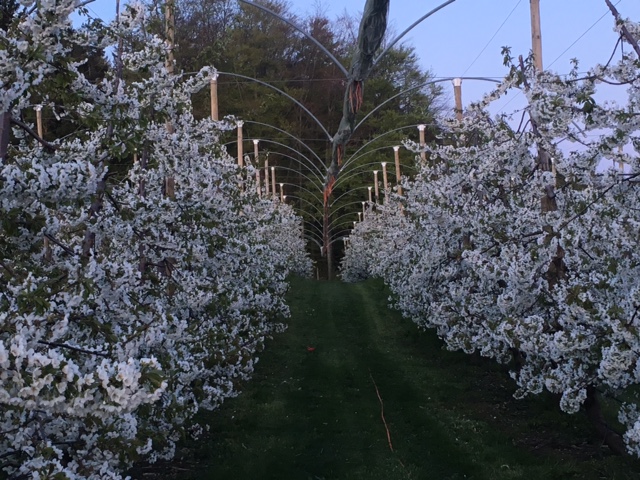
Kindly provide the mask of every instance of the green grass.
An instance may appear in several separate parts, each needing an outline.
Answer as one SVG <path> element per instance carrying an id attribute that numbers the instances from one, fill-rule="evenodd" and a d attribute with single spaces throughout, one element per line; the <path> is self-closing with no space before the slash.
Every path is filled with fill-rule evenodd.
<path id="1" fill-rule="evenodd" d="M 485 359 L 442 350 L 442 343 L 430 332 L 420 332 L 414 324 L 386 308 L 388 293 L 379 281 L 351 285 L 334 282 L 317 282 L 295 279 L 289 297 L 292 313 L 289 330 L 268 343 L 253 379 L 238 398 L 228 400 L 218 411 L 204 415 L 201 420 L 212 428 L 208 437 L 195 444 L 185 445 L 174 464 L 162 467 L 163 478 L 172 470 L 179 479 L 298 479 L 302 480 L 339 479 L 475 479 L 640 479 L 639 463 L 612 456 L 599 444 L 584 417 L 560 414 L 552 398 L 542 397 L 517 402 L 511 398 L 514 387 L 503 368 Z M 390 451 L 375 386 L 384 401 L 384 412 L 394 451 Z"/>

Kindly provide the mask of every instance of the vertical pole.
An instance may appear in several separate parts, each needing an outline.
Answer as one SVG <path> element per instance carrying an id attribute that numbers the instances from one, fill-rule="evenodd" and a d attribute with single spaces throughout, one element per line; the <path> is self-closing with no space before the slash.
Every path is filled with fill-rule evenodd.
<path id="1" fill-rule="evenodd" d="M 43 133 L 42 110 L 42 106 L 38 105 L 35 107 L 36 115 L 37 133 L 40 138 L 43 139 Z M 45 236 L 43 239 L 44 255 L 44 260 L 49 263 L 52 259 L 52 251 L 49 239 Z"/>
<path id="2" fill-rule="evenodd" d="M 366 202 L 364 201 L 360 202 L 362 203 L 362 212 L 363 218 L 365 218 L 366 212 Z"/>
<path id="3" fill-rule="evenodd" d="M 43 132 L 42 111 L 42 105 L 36 105 L 35 109 L 36 113 L 36 117 L 37 131 L 38 135 L 42 140 L 43 138 Z"/>
<path id="4" fill-rule="evenodd" d="M 384 199 L 385 203 L 388 199 L 388 193 L 389 195 L 388 188 L 388 179 L 386 165 L 387 167 L 387 162 L 381 162 L 383 174 L 384 197 Z"/>
<path id="5" fill-rule="evenodd" d="M 418 125 L 419 135 L 419 142 L 421 151 L 420 154 L 421 158 L 423 162 L 426 161 L 426 153 L 424 149 L 426 145 L 425 138 L 425 131 L 426 125 L 422 124 Z"/>
<path id="6" fill-rule="evenodd" d="M 243 168 L 243 130 L 242 132 L 243 121 L 239 120 L 237 123 L 237 159 L 238 167 Z"/>
<path id="7" fill-rule="evenodd" d="M 172 199 L 175 198 L 175 180 L 173 176 L 170 176 L 165 178 L 165 196 Z"/>
<path id="8" fill-rule="evenodd" d="M 284 193 L 283 191 L 284 183 L 279 183 L 280 189 L 280 200 L 282 204 L 284 201 Z"/>
<path id="9" fill-rule="evenodd" d="M 256 185 L 258 197 L 261 197 L 261 189 L 260 174 L 258 148 L 259 142 L 258 138 L 253 140 L 254 146 L 254 163 L 256 171 Z"/>
<path id="10" fill-rule="evenodd" d="M 210 81 L 211 110 L 211 116 L 212 120 L 217 121 L 219 120 L 218 103 L 217 80 L 218 76 L 215 72 Z"/>
<path id="11" fill-rule="evenodd" d="M 462 94 L 461 90 L 462 80 L 461 78 L 455 78 L 453 81 L 454 88 L 455 106 L 455 113 L 457 121 L 462 121 L 463 117 L 462 98 Z"/>
<path id="12" fill-rule="evenodd" d="M 276 198 L 276 186 L 275 171 L 275 167 L 273 166 L 271 167 L 271 171 L 272 179 L 271 177 L 272 183 L 272 197 L 274 201 Z"/>
<path id="13" fill-rule="evenodd" d="M 369 203 L 373 203 L 372 196 L 372 187 L 370 186 L 366 188 L 368 188 Z"/>
<path id="14" fill-rule="evenodd" d="M 540 8 L 540 0 L 530 0 L 531 23 L 532 48 L 534 59 L 534 65 L 537 71 L 542 71 L 543 67 L 542 52 L 541 27 Z"/>
<path id="15" fill-rule="evenodd" d="M 400 166 L 399 151 L 400 147 L 399 146 L 395 146 L 393 147 L 394 153 L 395 168 L 396 176 L 396 180 L 398 196 L 403 194 L 401 183 L 401 171 Z"/>
<path id="16" fill-rule="evenodd" d="M 264 169 L 265 193 L 265 198 L 268 198 L 269 194 L 269 166 L 268 155 L 269 154 L 265 155 Z"/>
<path id="17" fill-rule="evenodd" d="M 362 216 L 362 212 L 358 212 L 358 218 L 361 223 L 363 217 Z"/>
<path id="18" fill-rule="evenodd" d="M 165 7 L 165 31 L 167 47 L 166 67 L 169 74 L 174 74 L 174 65 L 175 27 L 175 0 L 166 0 Z"/>
<path id="19" fill-rule="evenodd" d="M 624 173 L 624 162 L 621 160 L 620 159 L 619 165 L 619 169 L 621 173 Z M 618 148 L 618 152 L 622 157 L 623 152 L 623 148 L 624 147 L 620 146 Z M 615 165 L 615 159 L 614 161 L 614 167 Z"/>
<path id="20" fill-rule="evenodd" d="M 167 48 L 165 63 L 168 75 L 174 75 L 174 67 L 175 59 L 174 55 L 175 41 L 175 0 L 166 0 L 165 7 L 165 32 Z M 170 134 L 174 133 L 174 128 L 172 123 L 169 120 L 166 125 L 167 132 Z"/>
<path id="21" fill-rule="evenodd" d="M 175 60 L 174 56 L 175 38 L 175 0 L 166 0 L 165 7 L 165 30 L 167 49 L 165 64 L 168 75 L 171 76 L 174 74 L 174 66 Z M 164 192 L 165 196 L 171 199 L 175 198 L 175 180 L 173 175 L 164 178 Z M 171 135 L 175 130 L 170 118 L 166 124 L 166 131 Z M 169 278 L 171 274 L 169 263 L 165 263 L 163 274 Z M 167 293 L 172 294 L 172 288 L 169 284 Z"/>
<path id="22" fill-rule="evenodd" d="M 377 205 L 379 202 L 379 194 L 378 175 L 378 170 L 374 170 L 374 179 L 375 197 L 375 201 Z"/>

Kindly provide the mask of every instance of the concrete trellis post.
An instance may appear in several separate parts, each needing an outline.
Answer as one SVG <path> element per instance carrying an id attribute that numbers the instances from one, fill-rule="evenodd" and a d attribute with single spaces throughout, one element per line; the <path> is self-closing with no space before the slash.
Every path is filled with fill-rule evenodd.
<path id="1" fill-rule="evenodd" d="M 35 108 L 36 114 L 37 132 L 39 137 L 43 140 L 43 134 L 42 111 L 42 106 L 37 104 Z M 43 240 L 44 254 L 44 259 L 48 262 L 52 260 L 52 250 L 50 246 L 50 242 L 48 238 L 44 236 Z"/>
<path id="2" fill-rule="evenodd" d="M 258 148 L 259 142 L 258 138 L 253 140 L 254 146 L 254 162 L 256 170 L 256 187 L 258 196 L 261 197 L 261 189 L 260 174 Z"/>
<path id="3" fill-rule="evenodd" d="M 362 212 L 363 218 L 365 218 L 366 212 L 366 202 L 364 201 L 360 202 L 362 203 Z"/>
<path id="4" fill-rule="evenodd" d="M 42 111 L 42 105 L 36 105 L 35 109 L 36 113 L 36 117 L 37 131 L 38 135 L 42 140 L 43 138 L 43 132 Z"/>
<path id="5" fill-rule="evenodd" d="M 374 182 L 375 196 L 375 200 L 376 204 L 379 203 L 379 194 L 378 175 L 378 170 L 375 170 L 373 171 L 374 175 Z"/>
<path id="6" fill-rule="evenodd" d="M 219 121 L 218 100 L 217 83 L 218 73 L 214 73 L 210 81 L 211 110 L 211 119 L 215 121 Z"/>
<path id="7" fill-rule="evenodd" d="M 279 183 L 280 189 L 280 200 L 282 204 L 284 201 L 284 193 L 283 191 L 284 183 Z"/>
<path id="8" fill-rule="evenodd" d="M 372 196 L 372 187 L 370 186 L 368 187 L 366 188 L 368 188 L 368 192 L 369 202 L 372 203 L 373 203 Z"/>
<path id="9" fill-rule="evenodd" d="M 271 168 L 272 182 L 272 197 L 274 201 L 276 198 L 276 184 L 275 171 L 275 167 L 272 166 Z"/>
<path id="10" fill-rule="evenodd" d="M 403 193 L 401 185 L 401 171 L 400 166 L 399 151 L 400 147 L 398 146 L 394 146 L 393 148 L 394 152 L 394 156 L 395 166 L 396 177 L 397 191 L 398 195 L 402 195 Z"/>
<path id="11" fill-rule="evenodd" d="M 535 67 L 538 72 L 542 71 L 543 67 L 542 54 L 541 25 L 540 16 L 540 0 L 530 0 L 531 33 L 532 39 L 532 49 Z"/>
<path id="12" fill-rule="evenodd" d="M 426 125 L 422 124 L 420 124 L 419 126 L 418 124 L 419 136 L 419 142 L 421 151 L 420 154 L 422 161 L 426 161 L 426 153 L 424 149 L 426 145 L 425 138 L 425 131 Z"/>
<path id="13" fill-rule="evenodd" d="M 265 198 L 269 196 L 269 166 L 268 155 L 269 154 L 265 155 L 264 170 L 265 194 Z"/>
<path id="14" fill-rule="evenodd" d="M 243 130 L 242 132 L 243 121 L 237 121 L 237 159 L 238 167 L 243 168 Z"/>
<path id="15" fill-rule="evenodd" d="M 381 162 L 383 174 L 383 184 L 384 190 L 385 201 L 386 203 L 387 199 L 389 193 L 388 186 L 388 178 L 386 166 L 387 166 L 387 162 Z"/>
<path id="16" fill-rule="evenodd" d="M 358 218 L 361 223 L 363 216 L 362 212 L 358 212 Z"/>
<path id="17" fill-rule="evenodd" d="M 461 78 L 454 78 L 453 81 L 454 88 L 455 106 L 455 113 L 457 121 L 462 121 L 463 117 L 462 100 L 462 94 L 461 90 L 462 80 Z"/>

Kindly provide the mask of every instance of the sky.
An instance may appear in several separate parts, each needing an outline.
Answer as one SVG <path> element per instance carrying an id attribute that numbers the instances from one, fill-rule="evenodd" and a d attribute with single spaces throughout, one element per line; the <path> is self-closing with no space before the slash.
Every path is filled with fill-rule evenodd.
<path id="1" fill-rule="evenodd" d="M 423 67 L 430 70 L 435 77 L 477 76 L 502 78 L 508 70 L 502 65 L 501 46 L 510 46 L 514 58 L 521 54 L 526 57 L 531 48 L 530 0 L 456 0 L 423 21 L 403 37 L 403 42 L 415 47 Z M 607 63 L 618 37 L 613 30 L 614 23 L 612 15 L 603 0 L 540 0 L 543 60 L 544 67 L 561 74 L 569 72 L 571 58 L 578 58 L 582 72 L 597 63 Z M 445 0 L 390 0 L 389 25 L 398 35 L 418 19 L 442 4 Z M 291 12 L 305 17 L 321 9 L 331 20 L 346 12 L 359 17 L 365 4 L 365 0 L 289 0 Z M 467 80 L 462 83 L 463 106 L 478 100 L 493 87 L 491 83 Z M 640 22 L 640 0 L 612 0 L 623 17 L 627 17 Z M 106 20 L 114 17 L 115 0 L 96 0 L 89 5 L 90 12 Z M 517 94 L 511 94 L 494 105 L 494 113 L 511 111 L 520 107 Z M 447 81 L 444 85 L 453 109 L 453 86 Z"/>

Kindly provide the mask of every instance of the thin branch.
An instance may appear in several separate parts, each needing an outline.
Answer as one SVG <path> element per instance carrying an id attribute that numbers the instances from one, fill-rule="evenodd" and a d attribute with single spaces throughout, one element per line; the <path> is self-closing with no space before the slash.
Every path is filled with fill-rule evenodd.
<path id="1" fill-rule="evenodd" d="M 61 343 L 53 342 L 39 341 L 38 344 L 54 347 L 64 348 L 81 353 L 84 353 L 99 356 L 106 358 L 109 358 L 109 355 L 105 353 L 80 348 Z"/>
<path id="2" fill-rule="evenodd" d="M 52 153 L 58 150 L 56 146 L 48 142 L 42 138 L 27 125 L 23 122 L 15 117 L 11 117 L 11 123 L 21 128 L 32 137 L 36 140 L 46 149 Z"/>
<path id="3" fill-rule="evenodd" d="M 605 0 L 605 2 L 611 11 L 616 21 L 621 27 L 621 32 L 624 37 L 629 44 L 633 47 L 639 59 L 640 59 L 640 47 L 635 39 L 624 24 L 621 18 L 619 13 L 613 4 L 609 0 Z"/>
<path id="4" fill-rule="evenodd" d="M 43 235 L 47 238 L 52 242 L 64 250 L 68 254 L 73 256 L 77 255 L 77 253 L 67 246 L 63 244 L 54 237 L 51 235 L 47 233 Z"/>
<path id="5" fill-rule="evenodd" d="M 376 391 L 377 396 L 379 400 L 381 408 L 381 418 L 385 428 L 389 447 L 392 452 L 394 451 L 391 440 L 390 432 L 384 415 L 384 408 L 383 401 L 376 383 L 370 371 L 369 373 L 373 384 Z"/>

